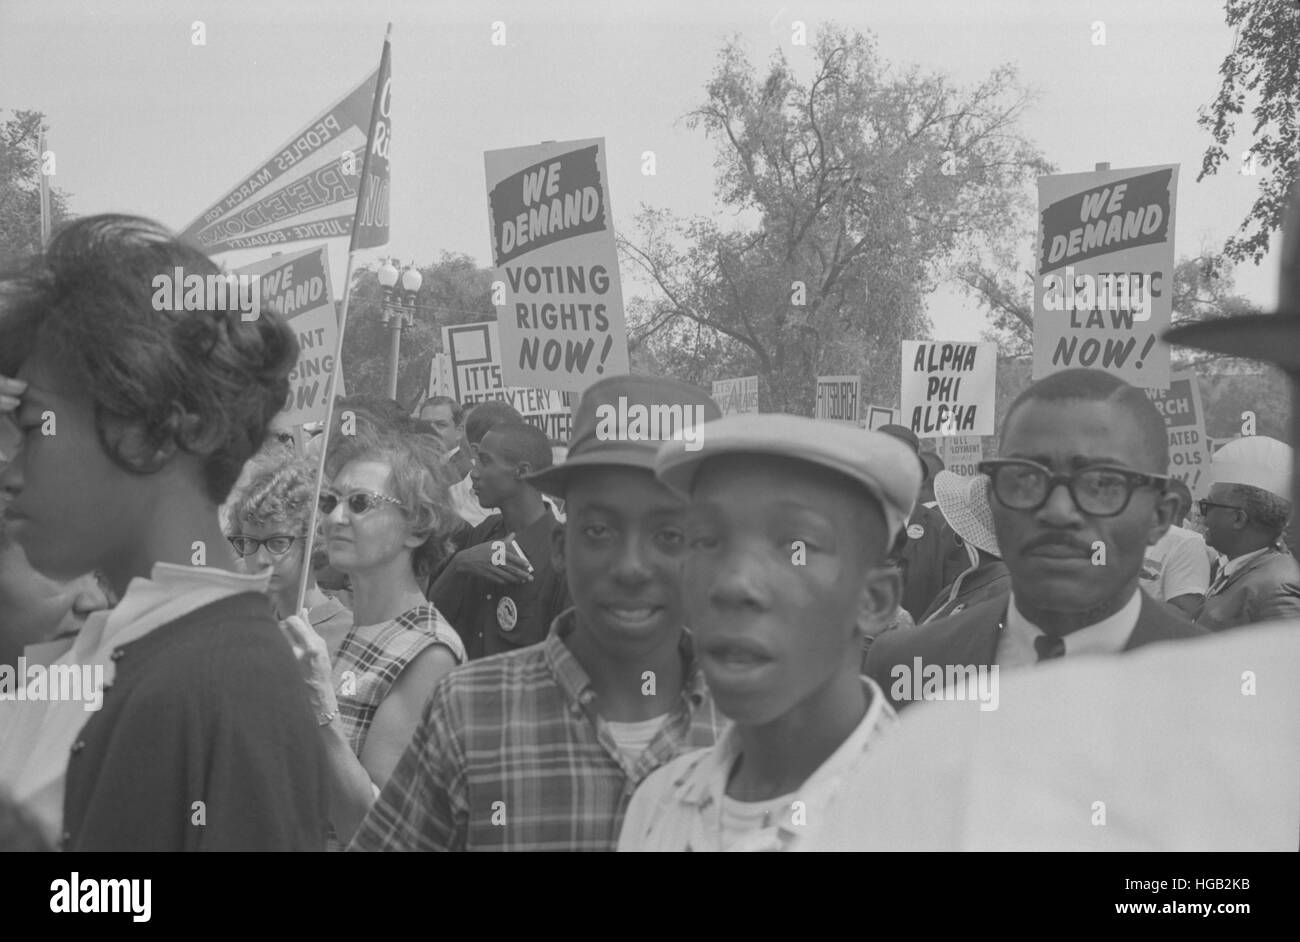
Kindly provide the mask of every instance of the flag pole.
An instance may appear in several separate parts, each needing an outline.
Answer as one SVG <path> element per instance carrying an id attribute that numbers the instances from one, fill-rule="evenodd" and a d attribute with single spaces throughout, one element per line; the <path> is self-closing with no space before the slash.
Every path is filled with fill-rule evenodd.
<path id="1" fill-rule="evenodd" d="M 319 496 L 322 491 L 326 458 L 333 421 L 336 379 L 342 372 L 342 348 L 347 319 L 351 285 L 355 262 L 356 251 L 350 248 L 346 270 L 345 291 L 340 311 L 336 347 L 334 355 L 334 366 L 326 386 L 326 412 L 321 438 L 321 447 L 317 462 L 314 489 L 315 499 L 311 502 L 308 528 L 294 614 L 298 614 L 304 607 L 308 580 L 312 576 L 311 560 L 315 539 Z"/>
<path id="2" fill-rule="evenodd" d="M 314 490 L 315 499 L 311 502 L 307 532 L 294 614 L 300 613 L 304 607 L 308 581 L 312 575 L 311 559 L 313 551 L 317 526 L 319 497 L 322 492 L 326 459 L 333 422 L 336 379 L 342 372 L 342 356 L 357 249 L 356 242 L 363 205 L 364 189 L 374 144 L 371 140 L 385 87 L 382 63 L 389 50 L 392 26 L 390 21 L 386 27 L 381 65 L 370 121 L 367 131 L 366 149 L 357 190 L 357 203 L 353 218 L 344 286 L 344 294 L 339 314 L 339 321 L 333 369 L 326 387 L 326 411 L 316 472 Z"/>
<path id="3" fill-rule="evenodd" d="M 38 165 L 40 208 L 41 245 L 43 249 L 47 246 L 51 238 L 52 228 L 50 188 L 48 175 L 45 171 L 46 140 L 44 131 L 40 131 L 38 142 L 39 157 Z"/>

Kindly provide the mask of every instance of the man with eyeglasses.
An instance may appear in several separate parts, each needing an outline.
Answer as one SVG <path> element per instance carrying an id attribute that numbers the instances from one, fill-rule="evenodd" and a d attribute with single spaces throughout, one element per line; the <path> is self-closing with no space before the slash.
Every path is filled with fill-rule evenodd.
<path id="1" fill-rule="evenodd" d="M 900 675 L 933 664 L 952 677 L 948 668 L 1021 667 L 1063 656 L 1121 653 L 1154 642 L 1190 637 L 1207 633 L 1137 588 L 1145 551 L 1167 531 L 1178 498 L 1167 493 L 1168 448 L 1163 419 L 1141 390 L 1099 370 L 1073 369 L 1054 374 L 1026 389 L 1013 403 L 1004 419 L 999 460 L 983 462 L 979 469 L 990 477 L 995 530 L 1011 577 L 1011 596 L 986 602 L 913 631 L 883 635 L 870 650 L 866 670 L 902 707 L 920 685 L 896 683 Z"/>
<path id="2" fill-rule="evenodd" d="M 1212 485 L 1209 498 L 1198 503 L 1207 531 L 1207 542 L 1227 559 L 1220 567 L 1195 621 L 1213 631 L 1247 624 L 1300 615 L 1300 566 L 1280 539 L 1291 514 L 1291 483 L 1292 449 L 1284 443 L 1265 436 L 1252 436 L 1231 441 L 1216 452 L 1211 465 Z"/>

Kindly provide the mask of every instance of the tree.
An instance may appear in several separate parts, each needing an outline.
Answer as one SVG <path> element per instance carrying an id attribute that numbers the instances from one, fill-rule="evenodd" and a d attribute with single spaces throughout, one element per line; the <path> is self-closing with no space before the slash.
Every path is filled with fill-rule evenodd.
<path id="1" fill-rule="evenodd" d="M 1197 182 L 1216 173 L 1225 162 L 1231 163 L 1227 148 L 1236 131 L 1236 117 L 1243 113 L 1248 92 L 1254 94 L 1252 144 L 1242 155 L 1241 172 L 1254 175 L 1267 170 L 1260 181 L 1259 194 L 1237 233 L 1225 243 L 1224 254 L 1235 262 L 1251 258 L 1257 265 L 1267 252 L 1270 235 L 1281 226 L 1288 193 L 1300 168 L 1300 114 L 1300 6 L 1293 0 L 1225 0 L 1226 24 L 1234 29 L 1233 48 L 1220 65 L 1221 85 L 1212 106 L 1200 108 L 1197 124 L 1209 132 L 1213 143 L 1207 148 Z"/>
<path id="2" fill-rule="evenodd" d="M 41 248 L 40 179 L 43 161 L 39 148 L 40 134 L 48 129 L 42 112 L 16 109 L 0 126 L 0 263 L 39 252 Z M 54 227 L 70 218 L 66 192 L 50 185 L 51 220 Z"/>
<path id="3" fill-rule="evenodd" d="M 436 263 L 419 267 L 423 281 L 416 300 L 415 323 L 403 331 L 398 374 L 398 402 L 412 410 L 427 388 L 433 355 L 441 350 L 441 327 L 497 318 L 491 303 L 492 269 L 482 269 L 467 255 L 444 252 Z M 343 350 L 343 370 L 346 391 L 350 394 L 365 394 L 386 397 L 392 332 L 382 324 L 382 292 L 376 273 L 382 262 L 355 272 Z"/>
<path id="4" fill-rule="evenodd" d="M 973 89 L 956 89 L 945 76 L 912 68 L 896 73 L 879 58 L 873 39 L 826 25 L 816 39 L 814 75 L 804 85 L 779 52 L 760 76 L 735 39 L 723 48 L 704 103 L 686 116 L 689 128 L 700 128 L 718 145 L 716 195 L 722 210 L 738 222 L 729 230 L 710 218 L 677 219 L 666 211 L 643 208 L 636 220 L 636 236 L 619 240 L 625 258 L 649 280 L 654 297 L 632 308 L 632 342 L 642 360 L 656 360 L 671 373 L 690 380 L 758 373 L 762 409 L 811 414 L 817 373 L 861 373 L 869 399 L 893 402 L 898 395 L 900 340 L 929 332 L 923 302 L 944 266 L 972 240 L 1007 235 L 1024 205 L 1024 183 L 1051 168 L 1015 128 L 1026 101 L 1011 67 L 998 68 Z"/>

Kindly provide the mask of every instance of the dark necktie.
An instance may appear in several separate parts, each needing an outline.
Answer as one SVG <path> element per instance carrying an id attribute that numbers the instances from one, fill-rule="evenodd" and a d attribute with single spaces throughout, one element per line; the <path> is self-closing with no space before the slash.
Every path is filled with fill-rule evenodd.
<path id="1" fill-rule="evenodd" d="M 1065 652 L 1065 644 L 1062 638 L 1043 634 L 1034 639 L 1034 646 L 1040 662 L 1046 660 L 1063 656 Z"/>

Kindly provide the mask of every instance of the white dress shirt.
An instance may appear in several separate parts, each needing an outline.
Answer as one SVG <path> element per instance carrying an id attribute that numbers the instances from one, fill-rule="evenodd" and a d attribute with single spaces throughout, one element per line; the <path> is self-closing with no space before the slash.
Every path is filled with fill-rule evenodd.
<path id="1" fill-rule="evenodd" d="M 156 563 L 149 579 L 133 578 L 116 608 L 91 614 L 65 652 L 51 662 L 57 665 L 88 665 L 102 667 L 104 686 L 112 685 L 116 666 L 112 652 L 189 613 L 228 596 L 249 592 L 267 592 L 270 570 L 250 576 L 212 568 Z M 0 701 L 0 783 L 35 817 L 55 843 L 61 831 L 66 770 L 70 748 L 91 715 L 83 701 L 27 700 Z M 48 644 L 39 646 L 45 664 L 50 653 Z"/>
<path id="2" fill-rule="evenodd" d="M 1136 626 L 1141 607 L 1141 593 L 1136 589 L 1128 602 L 1115 613 L 1100 621 L 1062 636 L 1065 646 L 1064 657 L 1088 654 L 1115 654 L 1123 650 Z M 996 662 L 1001 667 L 1010 668 L 1036 664 L 1039 659 L 1034 643 L 1035 638 L 1047 634 L 1028 620 L 1017 608 L 1013 592 L 1009 598 L 1007 615 L 997 647 Z"/>

